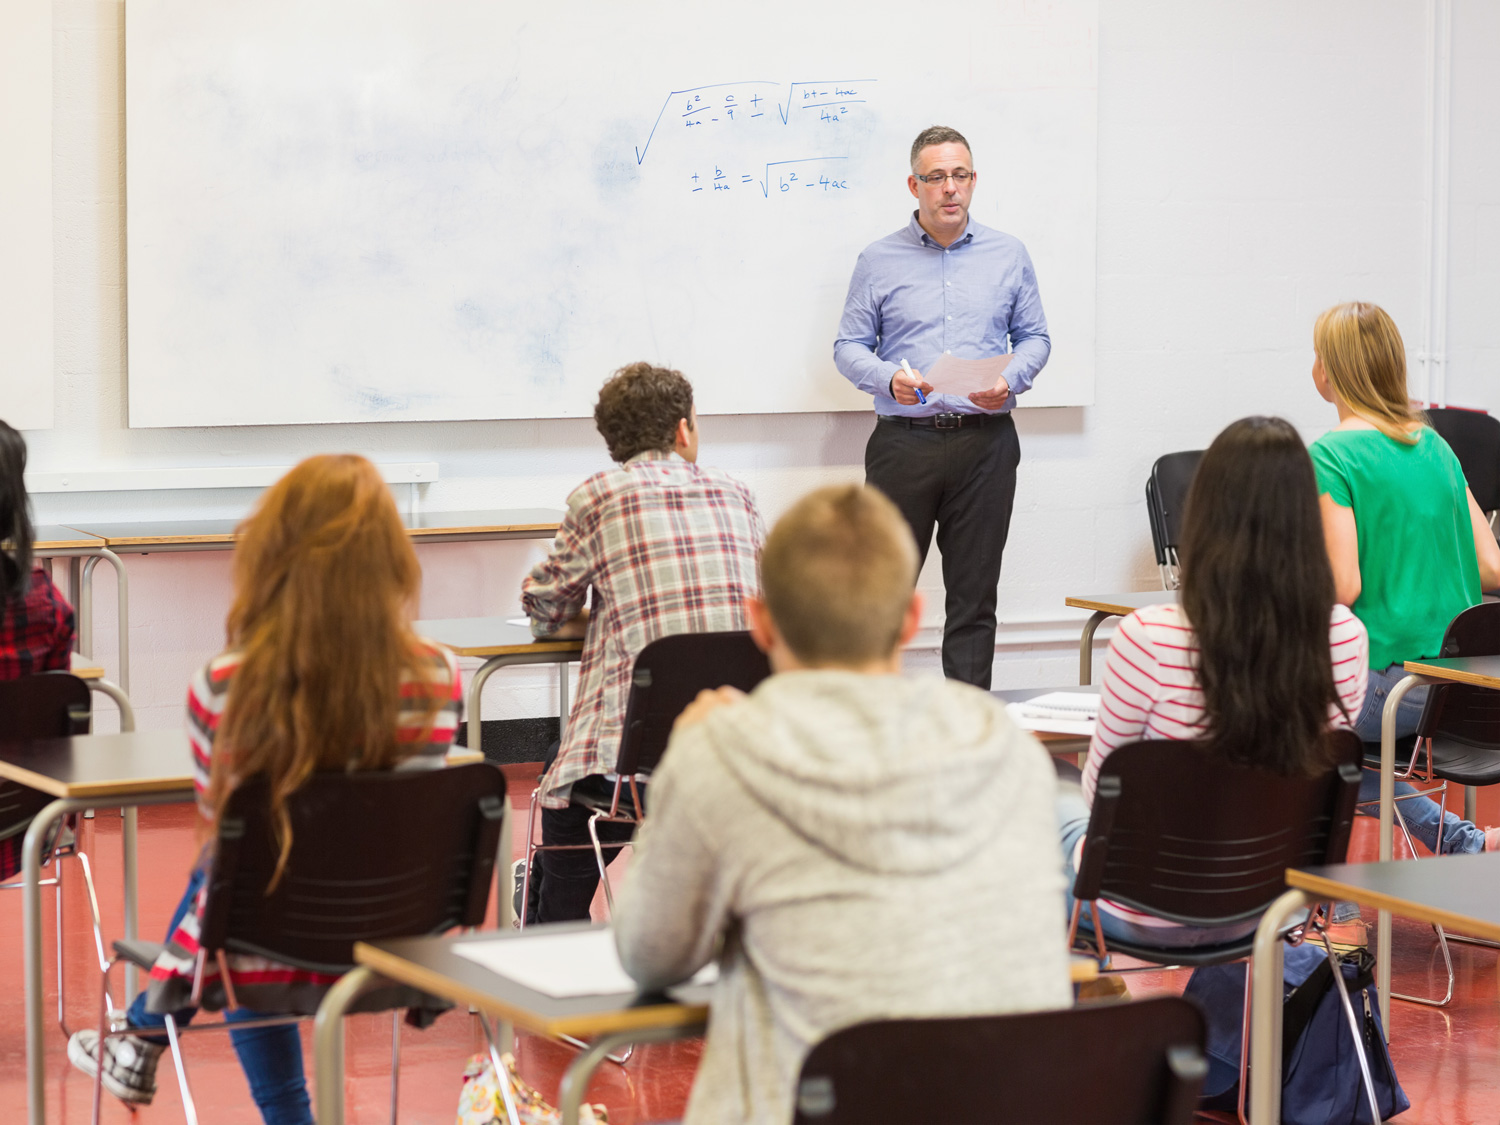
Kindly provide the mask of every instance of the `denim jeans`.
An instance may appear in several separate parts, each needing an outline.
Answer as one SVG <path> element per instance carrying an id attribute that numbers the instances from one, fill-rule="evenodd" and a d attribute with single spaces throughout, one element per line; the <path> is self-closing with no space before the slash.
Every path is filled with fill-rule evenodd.
<path id="1" fill-rule="evenodd" d="M 1466 819 L 1446 810 L 1434 799 L 1418 796 L 1397 802 L 1396 807 L 1410 834 L 1435 853 L 1441 833 L 1443 854 L 1471 854 L 1484 851 L 1484 832 Z M 1379 743 L 1382 737 L 1384 705 L 1391 691 L 1407 674 L 1399 663 L 1386 669 L 1369 669 L 1365 702 L 1354 724 L 1355 733 L 1366 743 Z M 1398 763 L 1406 757 L 1430 689 L 1424 685 L 1410 689 L 1398 706 L 1395 727 Z M 1378 816 L 1379 773 L 1366 768 L 1362 774 L 1357 813 L 1367 816 Z M 1360 916 L 1357 904 L 1342 901 L 1333 904 L 1332 921 L 1342 924 Z M 1412 785 L 1397 779 L 1394 786 L 1395 797 L 1418 793 Z"/>
<path id="2" fill-rule="evenodd" d="M 1106 939 L 1170 949 L 1179 949 L 1222 944 L 1241 938 L 1256 928 L 1259 919 L 1218 927 L 1198 927 L 1185 925 L 1143 926 L 1101 908 L 1099 914 Z M 1073 890 L 1077 874 L 1074 859 L 1077 844 L 1087 830 L 1090 812 L 1079 785 L 1065 776 L 1059 776 L 1056 807 L 1066 886 L 1065 907 L 1070 920 L 1074 905 Z M 1080 912 L 1079 933 L 1093 934 L 1092 913 L 1086 909 Z"/>
<path id="3" fill-rule="evenodd" d="M 304 1076 L 301 1039 L 296 1024 L 235 1030 L 229 1033 L 265 1125 L 314 1125 Z M 147 993 L 143 991 L 135 997 L 127 1013 L 127 1023 L 131 1028 L 159 1030 L 165 1028 L 165 1016 L 146 1011 Z M 204 878 L 202 866 L 195 869 L 167 930 L 169 938 L 193 904 Z M 223 1012 L 225 1022 L 234 1023 L 262 1018 L 275 1013 L 261 1013 L 241 1007 Z M 197 1009 L 186 1008 L 172 1014 L 179 1025 L 191 1023 Z M 143 1035 L 149 1042 L 166 1043 L 165 1036 Z"/>
<path id="4" fill-rule="evenodd" d="M 1415 798 L 1398 802 L 1397 806 L 1412 836 L 1436 853 L 1440 830 L 1443 854 L 1470 854 L 1484 851 L 1484 833 L 1477 826 L 1453 813 L 1444 811 L 1437 802 L 1428 798 Z M 1406 675 L 1399 664 L 1383 670 L 1370 669 L 1365 703 L 1355 726 L 1356 733 L 1366 742 L 1378 744 L 1382 735 L 1382 716 L 1384 704 L 1390 692 Z M 1426 685 L 1412 689 L 1404 698 L 1398 708 L 1395 734 L 1398 741 L 1398 763 L 1407 756 L 1428 692 Z M 1379 774 L 1367 769 L 1363 775 L 1359 799 L 1361 803 L 1379 801 Z M 1394 791 L 1397 797 L 1418 792 L 1410 785 L 1397 779 Z M 1365 815 L 1378 815 L 1378 808 L 1372 803 L 1358 810 Z M 1404 747 L 1399 744 L 1403 739 L 1409 743 Z"/>

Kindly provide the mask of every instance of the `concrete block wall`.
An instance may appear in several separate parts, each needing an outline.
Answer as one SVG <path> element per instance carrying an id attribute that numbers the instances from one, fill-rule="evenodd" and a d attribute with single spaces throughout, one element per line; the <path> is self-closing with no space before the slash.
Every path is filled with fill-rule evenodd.
<path id="1" fill-rule="evenodd" d="M 1003 687 L 1068 682 L 1076 673 L 1076 636 L 1083 615 L 1062 608 L 1066 594 L 1157 585 L 1142 501 L 1148 467 L 1162 452 L 1204 446 L 1224 424 L 1247 413 L 1282 413 L 1313 438 L 1335 420 L 1310 386 L 1312 318 L 1329 303 L 1359 297 L 1384 303 L 1414 346 L 1422 308 L 1427 10 L 1422 0 L 1260 0 L 1252 5 L 1200 0 L 1103 0 L 1100 16 L 1096 405 L 1019 413 L 1024 463 L 1001 590 L 996 682 Z M 29 434 L 36 470 L 289 463 L 312 452 L 352 448 L 381 461 L 439 460 L 442 478 L 418 497 L 426 510 L 561 505 L 571 486 L 609 462 L 589 423 L 575 420 L 130 431 L 125 425 L 123 6 L 120 0 L 57 0 L 54 50 L 57 427 Z M 1500 284 L 1500 171 L 1492 142 L 1500 98 L 1500 18 L 1487 0 L 1455 0 L 1452 400 L 1500 407 L 1500 383 L 1483 368 L 1500 347 L 1491 313 Z M 143 726 L 176 724 L 188 675 L 220 646 L 230 587 L 228 554 L 130 556 L 133 693 Z M 703 458 L 739 475 L 755 489 L 769 520 L 815 485 L 861 478 L 868 414 L 703 418 Z M 513 612 L 521 577 L 543 549 L 537 542 L 424 546 L 423 616 Z M 41 519 L 238 517 L 253 498 L 246 492 L 39 496 Z M 555 699 L 552 671 L 510 670 L 490 680 L 486 717 L 545 715 Z M 943 603 L 937 557 L 922 574 L 930 611 L 910 664 L 933 669 Z M 98 649 L 113 661 L 112 575 L 100 568 Z M 1003 163 L 1004 153 L 979 153 L 981 170 Z"/>

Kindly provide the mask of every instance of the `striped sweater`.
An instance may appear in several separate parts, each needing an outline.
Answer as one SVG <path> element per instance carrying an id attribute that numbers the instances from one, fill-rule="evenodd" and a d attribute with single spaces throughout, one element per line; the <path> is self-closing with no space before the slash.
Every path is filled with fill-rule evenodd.
<path id="1" fill-rule="evenodd" d="M 1099 714 L 1082 777 L 1083 796 L 1091 807 L 1101 765 L 1113 750 L 1130 743 L 1151 739 L 1190 741 L 1202 738 L 1206 731 L 1204 699 L 1196 674 L 1198 648 L 1195 634 L 1178 604 L 1147 606 L 1123 619 L 1110 643 L 1103 676 Z M 1345 605 L 1335 605 L 1330 620 L 1330 653 L 1335 687 L 1345 711 L 1330 704 L 1329 721 L 1331 728 L 1347 727 L 1361 712 L 1366 690 L 1368 640 L 1364 626 Z M 1174 923 L 1101 900 L 1100 905 L 1107 911 L 1141 925 L 1169 926 Z"/>
<path id="2" fill-rule="evenodd" d="M 421 641 L 428 664 L 423 678 L 404 677 L 399 691 L 403 705 L 398 718 L 397 740 L 410 748 L 399 768 L 441 767 L 459 722 L 461 707 L 461 680 L 453 654 L 432 641 Z M 227 752 L 215 743 L 218 729 L 241 656 L 232 650 L 213 659 L 196 674 L 189 687 L 187 727 L 193 760 L 195 787 L 200 811 L 211 823 L 213 816 L 207 793 L 214 754 Z M 228 960 L 239 1003 L 262 1012 L 311 1012 L 324 991 L 339 979 L 333 975 L 295 968 L 258 956 L 230 954 Z M 204 897 L 202 893 L 170 936 L 150 973 L 148 1008 L 154 1012 L 176 1011 L 189 1005 Z M 216 1009 L 225 996 L 212 960 L 204 967 L 204 1005 Z M 445 702 L 435 715 L 430 735 L 422 743 L 423 712 L 412 704 L 437 693 Z M 211 843 L 197 860 L 201 866 L 211 863 Z"/>

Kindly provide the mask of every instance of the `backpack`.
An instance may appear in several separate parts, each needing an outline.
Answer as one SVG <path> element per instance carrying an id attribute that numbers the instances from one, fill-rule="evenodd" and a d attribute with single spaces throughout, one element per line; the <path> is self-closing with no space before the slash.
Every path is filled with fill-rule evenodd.
<path id="1" fill-rule="evenodd" d="M 1369 1105 L 1348 1024 L 1327 958 L 1321 947 L 1307 944 L 1285 948 L 1281 1119 L 1285 1125 L 1369 1125 Z M 1184 994 L 1195 998 L 1207 1015 L 1209 1072 L 1203 1088 L 1202 1108 L 1234 1112 L 1237 1103 L 1246 963 L 1200 967 L 1194 971 Z M 1366 949 L 1340 958 L 1340 966 L 1360 1030 L 1382 1119 L 1393 1117 L 1411 1105 L 1398 1082 L 1381 1027 L 1376 990 L 1373 983 L 1374 959 Z"/>

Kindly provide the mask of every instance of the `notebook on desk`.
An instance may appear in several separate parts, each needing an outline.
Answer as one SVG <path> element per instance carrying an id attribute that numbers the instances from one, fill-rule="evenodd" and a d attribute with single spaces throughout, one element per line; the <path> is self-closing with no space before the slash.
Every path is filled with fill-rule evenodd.
<path id="1" fill-rule="evenodd" d="M 466 942 L 454 945 L 453 952 L 527 988 L 555 998 L 632 994 L 639 989 L 620 964 L 612 929 L 603 927 L 559 933 L 531 932 L 484 942 Z M 707 986 L 717 979 L 717 964 L 711 963 L 696 974 L 686 984 Z"/>
<path id="2" fill-rule="evenodd" d="M 1007 704 L 1007 710 L 1013 720 L 1024 730 L 1092 736 L 1100 704 L 1099 693 L 1075 692 L 1050 692 L 1022 702 Z"/>

